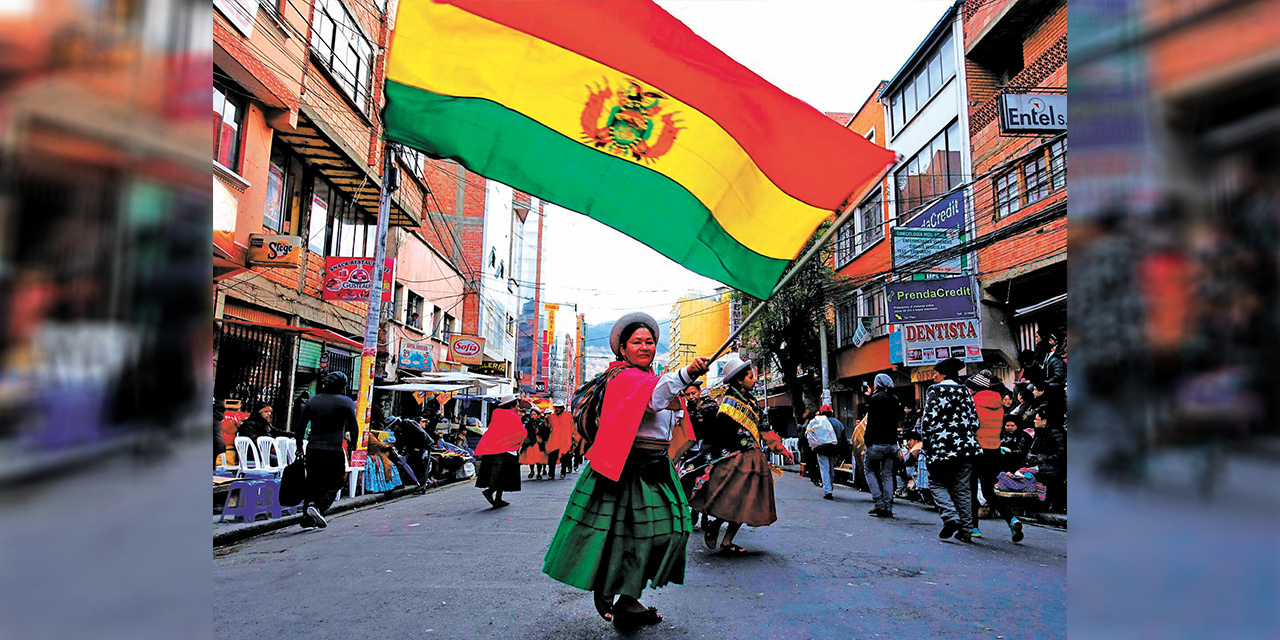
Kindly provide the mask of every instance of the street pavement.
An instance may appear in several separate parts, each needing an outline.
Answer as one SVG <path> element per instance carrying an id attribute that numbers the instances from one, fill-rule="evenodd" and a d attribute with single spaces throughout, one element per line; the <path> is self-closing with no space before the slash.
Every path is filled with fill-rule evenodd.
<path id="1" fill-rule="evenodd" d="M 985 537 L 970 545 L 936 537 L 941 525 L 936 513 L 918 504 L 898 502 L 892 521 L 869 517 L 870 495 L 838 485 L 834 502 L 823 500 L 819 489 L 791 472 L 776 482 L 779 522 L 764 528 L 744 527 L 735 540 L 752 553 L 743 557 L 724 557 L 705 548 L 699 531 L 689 543 L 685 584 L 646 592 L 644 604 L 658 607 L 665 619 L 660 625 L 620 633 L 596 615 L 589 594 L 553 581 L 541 572 L 543 556 L 577 475 L 557 481 L 525 481 L 522 492 L 506 494 L 511 507 L 493 511 L 469 482 L 336 515 L 324 530 L 285 529 L 214 551 L 214 637 L 316 638 L 364 637 L 582 639 L 622 636 L 641 638 L 1049 638 L 1066 637 L 1066 531 L 1027 524 L 1025 541 L 1013 545 L 1003 522 L 987 519 L 981 524 Z"/>

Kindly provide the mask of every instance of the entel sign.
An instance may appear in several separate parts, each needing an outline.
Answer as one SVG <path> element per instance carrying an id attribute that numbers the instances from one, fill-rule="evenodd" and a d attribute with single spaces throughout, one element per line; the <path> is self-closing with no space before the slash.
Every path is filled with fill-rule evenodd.
<path id="1" fill-rule="evenodd" d="M 1011 133 L 1060 132 L 1067 130 L 1067 96 L 1048 94 L 1003 94 L 1001 98 L 1000 119 L 1002 131 Z"/>

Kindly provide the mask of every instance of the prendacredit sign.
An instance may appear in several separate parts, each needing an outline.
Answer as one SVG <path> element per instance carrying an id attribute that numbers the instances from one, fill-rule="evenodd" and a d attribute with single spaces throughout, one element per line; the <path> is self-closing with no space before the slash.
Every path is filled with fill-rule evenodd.
<path id="1" fill-rule="evenodd" d="M 449 360 L 469 364 L 478 365 L 483 363 L 483 352 L 485 339 L 473 336 L 463 335 L 455 335 L 450 337 L 449 348 L 450 353 Z"/>

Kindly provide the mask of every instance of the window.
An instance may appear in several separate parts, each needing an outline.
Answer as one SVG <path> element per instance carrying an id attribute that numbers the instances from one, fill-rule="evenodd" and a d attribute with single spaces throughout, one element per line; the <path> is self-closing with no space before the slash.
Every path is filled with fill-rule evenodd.
<path id="1" fill-rule="evenodd" d="M 837 347 L 844 347 L 852 344 L 852 337 L 856 330 L 855 324 L 857 316 L 857 297 L 840 304 L 836 308 L 836 319 Z"/>
<path id="2" fill-rule="evenodd" d="M 373 257 L 375 253 L 376 236 L 377 232 L 376 219 L 354 203 L 344 197 L 339 197 L 339 206 L 333 208 L 333 223 L 330 235 L 330 255 L 346 257 Z"/>
<path id="3" fill-rule="evenodd" d="M 405 310 L 406 308 L 406 290 L 403 284 L 396 282 L 393 286 L 392 305 L 391 316 L 397 322 L 404 323 L 406 318 Z"/>
<path id="4" fill-rule="evenodd" d="M 309 212 L 310 220 L 308 227 L 308 249 L 316 254 L 325 255 L 326 234 L 328 227 L 328 214 L 334 194 L 328 184 L 317 177 L 313 182 L 312 195 Z"/>
<path id="5" fill-rule="evenodd" d="M 1018 175 L 1018 171 L 1011 171 L 996 178 L 996 202 L 998 215 L 1002 217 L 1017 211 L 1021 208 Z"/>
<path id="6" fill-rule="evenodd" d="M 847 223 L 838 230 L 833 241 L 833 260 L 836 268 L 839 269 L 851 261 L 854 257 L 856 253 L 855 247 L 856 229 L 856 219 Z"/>
<path id="7" fill-rule="evenodd" d="M 1046 168 L 1046 159 L 1043 155 L 1028 162 L 1023 168 L 1025 182 L 1026 204 L 1030 205 L 1047 197 L 1049 190 L 1048 178 Z"/>
<path id="8" fill-rule="evenodd" d="M 331 72 L 337 85 L 362 111 L 367 108 L 373 55 L 372 46 L 362 34 L 357 23 L 340 0 L 318 0 L 315 4 L 313 28 L 311 43 L 312 51 Z"/>
<path id="9" fill-rule="evenodd" d="M 506 334 L 514 336 L 515 334 L 515 318 L 508 314 L 506 317 Z"/>
<path id="10" fill-rule="evenodd" d="M 406 324 L 418 330 L 422 330 L 422 314 L 424 298 L 413 291 L 409 291 L 407 295 L 406 312 L 407 310 Z"/>
<path id="11" fill-rule="evenodd" d="M 213 159 L 228 169 L 238 172 L 239 166 L 239 152 L 241 145 L 241 132 L 246 102 L 239 91 L 228 84 L 215 79 L 213 85 L 213 116 L 214 148 Z M 221 70 L 216 70 L 219 75 Z"/>
<path id="12" fill-rule="evenodd" d="M 448 337 L 447 335 L 441 337 L 440 333 L 442 326 L 441 317 L 442 319 L 442 309 L 436 307 L 433 312 L 431 330 L 430 332 L 433 337 L 447 341 Z"/>
<path id="13" fill-rule="evenodd" d="M 873 337 L 878 337 L 886 334 L 887 325 L 885 324 L 884 307 L 884 290 L 878 287 L 868 292 L 864 291 L 859 297 L 862 304 L 860 318 L 864 326 Z"/>
<path id="14" fill-rule="evenodd" d="M 450 314 L 444 314 L 443 319 L 443 338 L 446 339 L 454 333 L 454 324 L 455 320 Z"/>
<path id="15" fill-rule="evenodd" d="M 1050 180 L 1052 189 L 1056 191 L 1065 187 L 1066 183 L 1066 154 L 1067 142 L 1066 138 L 1062 138 L 1061 140 L 1050 145 L 1049 152 L 1050 162 L 1049 160 Z"/>
<path id="16" fill-rule="evenodd" d="M 420 180 L 425 181 L 425 170 L 426 158 L 424 154 L 414 149 L 406 147 L 400 147 L 399 156 L 399 161 L 406 169 Z"/>
<path id="17" fill-rule="evenodd" d="M 878 188 L 871 198 L 859 206 L 857 223 L 859 228 L 858 252 L 861 253 L 884 237 L 882 191 Z"/>
<path id="18" fill-rule="evenodd" d="M 895 172 L 896 203 L 899 220 L 904 222 L 914 209 L 929 202 L 961 184 L 964 178 L 961 157 L 962 142 L 957 121 L 953 122 L 913 156 L 902 164 L 902 168 Z"/>
<path id="19" fill-rule="evenodd" d="M 291 208 L 293 184 L 288 171 L 289 161 L 280 149 L 273 149 L 271 156 L 267 180 L 267 192 L 264 207 L 263 226 L 273 232 L 286 232 Z"/>
<path id="20" fill-rule="evenodd" d="M 952 39 L 949 33 L 930 56 L 921 62 L 913 74 L 902 83 L 900 91 L 890 99 L 890 125 L 896 134 L 955 74 L 954 52 L 951 47 Z"/>

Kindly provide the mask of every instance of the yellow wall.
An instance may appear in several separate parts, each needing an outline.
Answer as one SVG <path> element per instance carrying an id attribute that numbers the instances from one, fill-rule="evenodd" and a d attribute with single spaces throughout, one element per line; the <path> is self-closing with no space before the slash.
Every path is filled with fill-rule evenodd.
<path id="1" fill-rule="evenodd" d="M 726 291 L 719 299 L 682 298 L 672 307 L 669 345 L 672 367 L 683 367 L 690 363 L 694 357 L 709 357 L 728 338 L 730 331 L 730 308 L 729 295 Z M 681 353 L 680 342 L 694 344 L 691 352 Z"/>

